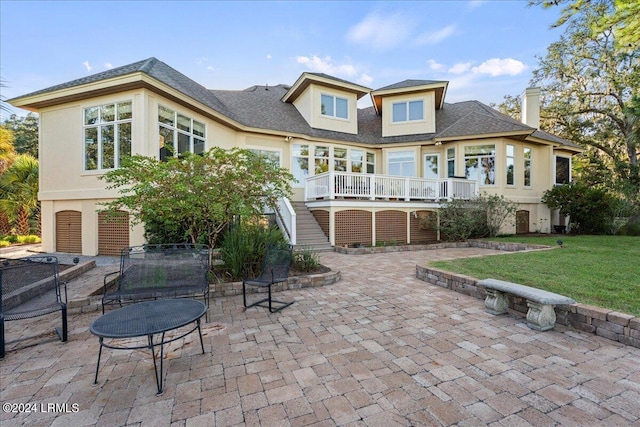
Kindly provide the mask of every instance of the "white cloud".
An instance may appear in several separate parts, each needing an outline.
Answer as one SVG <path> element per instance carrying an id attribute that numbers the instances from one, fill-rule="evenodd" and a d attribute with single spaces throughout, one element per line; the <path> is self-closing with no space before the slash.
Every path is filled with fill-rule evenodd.
<path id="1" fill-rule="evenodd" d="M 215 68 L 213 66 L 209 65 L 205 68 L 209 71 L 215 71 Z"/>
<path id="2" fill-rule="evenodd" d="M 436 71 L 440 71 L 444 69 L 444 65 L 432 59 L 429 59 L 427 62 L 428 65 L 430 70 Z"/>
<path id="3" fill-rule="evenodd" d="M 272 57 L 270 54 L 267 54 L 266 59 L 270 60 Z"/>
<path id="4" fill-rule="evenodd" d="M 417 37 L 415 43 L 418 45 L 423 45 L 427 44 L 431 45 L 436 44 L 444 40 L 454 34 L 456 27 L 453 25 L 449 25 L 436 31 L 430 32 L 426 32 Z"/>
<path id="5" fill-rule="evenodd" d="M 362 73 L 358 80 L 359 85 L 360 84 L 365 86 L 369 86 L 373 81 L 375 79 L 371 76 L 365 73 Z"/>
<path id="6" fill-rule="evenodd" d="M 487 0 L 471 0 L 467 3 L 467 7 L 470 11 L 479 7 L 483 4 L 487 2 Z"/>
<path id="7" fill-rule="evenodd" d="M 110 69 L 114 68 L 113 67 L 112 63 L 108 62 L 107 62 L 104 64 L 105 68 Z"/>
<path id="8" fill-rule="evenodd" d="M 92 67 L 90 65 L 88 59 L 86 62 L 85 60 L 82 64 L 86 69 L 89 73 L 92 69 Z"/>
<path id="9" fill-rule="evenodd" d="M 471 66 L 471 62 L 466 62 L 468 63 L 458 63 L 453 66 L 449 68 L 448 72 L 454 74 L 461 74 L 466 72 L 470 70 Z"/>
<path id="10" fill-rule="evenodd" d="M 375 12 L 371 12 L 361 22 L 351 27 L 348 31 L 346 37 L 348 42 L 364 45 L 375 50 L 386 50 L 391 49 L 399 45 L 409 38 L 415 24 L 411 18 L 399 12 L 388 15 L 383 15 Z"/>
<path id="11" fill-rule="evenodd" d="M 346 76 L 351 77 L 357 75 L 356 68 L 350 64 L 335 64 L 331 57 L 327 56 L 321 58 L 315 55 L 310 56 L 300 56 L 296 57 L 296 63 L 303 65 L 311 71 L 323 73 L 335 76 Z"/>
<path id="12" fill-rule="evenodd" d="M 493 58 L 484 62 L 478 66 L 472 68 L 471 72 L 478 74 L 488 74 L 494 77 L 505 75 L 511 75 L 511 76 L 520 74 L 528 68 L 523 62 L 510 58 L 503 59 L 497 58 Z"/>

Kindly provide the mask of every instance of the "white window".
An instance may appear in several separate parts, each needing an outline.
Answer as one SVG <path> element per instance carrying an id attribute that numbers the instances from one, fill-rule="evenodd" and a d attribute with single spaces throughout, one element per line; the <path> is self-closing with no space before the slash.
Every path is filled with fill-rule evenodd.
<path id="1" fill-rule="evenodd" d="M 447 177 L 450 178 L 454 177 L 456 168 L 455 167 L 455 148 L 448 148 L 447 151 Z"/>
<path id="2" fill-rule="evenodd" d="M 465 147 L 465 178 L 473 180 L 477 180 L 481 186 L 495 185 L 495 145 L 482 145 L 480 146 L 471 146 Z"/>
<path id="3" fill-rule="evenodd" d="M 160 161 L 170 156 L 179 156 L 185 153 L 189 152 L 197 154 L 203 154 L 205 147 L 205 124 L 192 119 L 189 117 L 164 106 L 159 106 L 158 110 Z"/>
<path id="4" fill-rule="evenodd" d="M 424 159 L 425 159 L 424 166 L 424 178 L 431 179 L 438 179 L 440 176 L 439 164 L 440 154 L 425 154 Z"/>
<path id="5" fill-rule="evenodd" d="M 529 188 L 532 184 L 531 182 L 532 176 L 531 178 L 532 156 L 532 152 L 531 148 L 525 147 L 524 150 L 524 186 Z"/>
<path id="6" fill-rule="evenodd" d="M 506 145 L 506 185 L 515 185 L 515 176 L 514 172 L 515 164 L 515 147 L 512 145 Z"/>
<path id="7" fill-rule="evenodd" d="M 411 177 L 415 176 L 415 151 L 396 151 L 394 152 L 389 152 L 387 158 L 387 171 L 389 175 Z"/>
<path id="8" fill-rule="evenodd" d="M 316 175 L 329 171 L 329 146 L 320 146 L 316 145 L 314 149 L 314 170 Z"/>
<path id="9" fill-rule="evenodd" d="M 281 154 L 280 151 L 275 150 L 259 149 L 248 149 L 255 154 L 268 162 L 276 165 L 277 166 L 281 166 L 280 158 Z"/>
<path id="10" fill-rule="evenodd" d="M 349 118 L 348 117 L 348 99 L 330 95 L 326 95 L 322 94 L 321 97 L 321 114 L 327 116 L 345 119 Z"/>
<path id="11" fill-rule="evenodd" d="M 392 106 L 392 122 L 395 123 L 411 121 L 419 121 L 424 120 L 424 103 L 421 99 L 416 101 L 412 101 L 393 103 Z"/>
<path id="12" fill-rule="evenodd" d="M 366 173 L 370 174 L 374 174 L 375 172 L 375 154 L 373 153 L 367 152 L 366 155 Z"/>
<path id="13" fill-rule="evenodd" d="M 567 157 L 556 156 L 555 161 L 555 185 L 561 185 L 569 183 L 571 180 L 571 158 Z"/>
<path id="14" fill-rule="evenodd" d="M 84 109 L 84 170 L 88 171 L 113 169 L 120 167 L 123 158 L 131 155 L 131 147 L 132 105 L 131 101 L 114 103 Z"/>
<path id="15" fill-rule="evenodd" d="M 306 179 L 309 175 L 309 145 L 295 144 L 292 147 L 292 172 L 297 181 L 297 185 L 303 185 Z"/>

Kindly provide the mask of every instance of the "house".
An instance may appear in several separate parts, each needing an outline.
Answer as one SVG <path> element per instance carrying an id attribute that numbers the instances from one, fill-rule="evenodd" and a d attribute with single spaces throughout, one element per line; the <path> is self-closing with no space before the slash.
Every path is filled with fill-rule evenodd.
<path id="1" fill-rule="evenodd" d="M 539 201 L 545 190 L 571 180 L 571 155 L 581 151 L 576 145 L 539 129 L 540 89 L 527 89 L 523 94 L 523 124 L 477 101 L 446 103 L 447 81 L 407 80 L 375 90 L 324 74 L 304 72 L 292 85 L 254 86 L 244 90 L 209 90 L 154 57 L 18 97 L 9 101 L 12 105 L 40 114 L 40 190 L 43 250 L 86 254 L 114 254 L 122 247 L 143 243 L 142 227 L 129 227 L 128 213 L 121 211 L 121 221 L 107 221 L 98 204 L 119 196 L 98 179 L 105 171 L 118 167 L 122 158 L 132 153 L 164 157 L 169 146 L 174 153 L 202 152 L 213 146 L 228 148 L 237 146 L 252 149 L 290 169 L 297 179 L 292 202 L 282 200 L 278 217 L 292 242 L 308 242 L 309 227 L 315 227 L 330 245 L 373 244 L 377 242 L 424 243 L 438 240 L 438 234 L 425 220 L 438 212 L 442 202 L 453 197 L 471 197 L 479 192 L 501 194 L 518 203 L 518 225 L 510 226 L 509 232 L 548 231 L 562 220 Z M 370 96 L 372 107 L 357 109 L 358 99 Z"/>

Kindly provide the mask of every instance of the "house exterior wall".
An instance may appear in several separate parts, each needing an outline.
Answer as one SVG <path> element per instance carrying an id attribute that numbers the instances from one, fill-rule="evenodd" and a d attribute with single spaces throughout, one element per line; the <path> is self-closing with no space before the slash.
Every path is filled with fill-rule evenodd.
<path id="1" fill-rule="evenodd" d="M 382 101 L 382 133 L 383 137 L 392 136 L 429 133 L 435 132 L 435 92 L 431 91 L 417 94 L 408 94 L 384 97 Z M 412 122 L 393 123 L 392 119 L 392 104 L 398 102 L 414 101 L 415 100 L 422 100 L 424 108 L 424 120 Z"/>
<path id="2" fill-rule="evenodd" d="M 310 84 L 294 102 L 294 105 L 311 127 L 328 130 L 353 134 L 357 134 L 357 99 L 355 94 L 315 84 Z M 323 115 L 321 109 L 321 95 L 327 95 L 344 98 L 348 100 L 348 118 L 345 119 Z"/>

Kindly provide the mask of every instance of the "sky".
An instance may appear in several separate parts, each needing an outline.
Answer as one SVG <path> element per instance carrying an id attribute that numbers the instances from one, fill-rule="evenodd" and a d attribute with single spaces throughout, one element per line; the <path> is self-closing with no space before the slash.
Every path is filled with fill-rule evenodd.
<path id="1" fill-rule="evenodd" d="M 449 80 L 446 102 L 477 100 L 487 104 L 501 102 L 505 95 L 521 95 L 548 46 L 559 39 L 562 30 L 550 28 L 560 14 L 560 8 L 527 7 L 527 1 L 488 0 L 408 1 L 279 1 L 34 1 L 0 0 L 0 74 L 2 99 L 8 99 L 154 56 L 209 89 L 241 90 L 254 85 L 293 84 L 303 72 L 321 72 L 374 89 L 408 79 Z M 366 96 L 358 106 L 371 105 Z M 24 115 L 26 111 L 12 108 L 12 112 Z"/>

